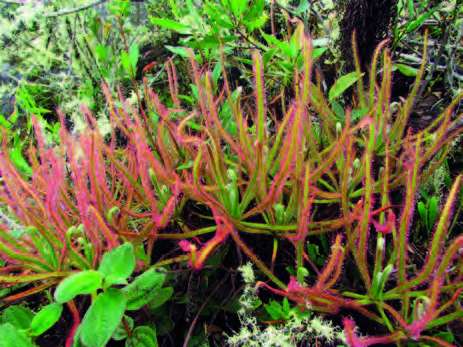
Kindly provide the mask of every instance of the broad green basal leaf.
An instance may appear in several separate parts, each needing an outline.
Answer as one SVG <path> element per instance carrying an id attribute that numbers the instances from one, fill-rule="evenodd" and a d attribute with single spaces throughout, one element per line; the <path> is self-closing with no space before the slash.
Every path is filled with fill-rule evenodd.
<path id="1" fill-rule="evenodd" d="M 108 290 L 100 294 L 99 294 L 86 313 L 82 321 L 80 328 L 80 338 L 83 344 L 87 347 L 102 347 L 106 345 L 120 323 L 126 307 L 126 299 L 122 291 L 114 288 L 109 288 Z"/>
<path id="2" fill-rule="evenodd" d="M 9 323 L 0 325 L 0 347 L 33 347 L 35 346 L 32 342 L 26 335 L 26 334 L 16 328 L 16 327 Z"/>

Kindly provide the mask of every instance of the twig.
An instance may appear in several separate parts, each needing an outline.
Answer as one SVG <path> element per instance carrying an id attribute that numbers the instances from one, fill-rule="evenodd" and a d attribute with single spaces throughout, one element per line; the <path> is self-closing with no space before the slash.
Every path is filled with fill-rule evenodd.
<path id="1" fill-rule="evenodd" d="M 70 9 L 67 9 L 59 11 L 46 14 L 44 16 L 49 18 L 63 16 L 75 13 L 94 7 L 102 4 L 108 1 L 109 0 L 99 0 L 89 4 L 74 8 Z M 0 0 L 0 1 L 4 1 L 5 0 Z"/>
<path id="2" fill-rule="evenodd" d="M 194 328 L 201 313 L 212 298 L 212 297 L 217 291 L 225 282 L 227 278 L 226 276 L 213 290 L 207 298 L 203 303 L 199 309 L 193 320 L 192 324 L 190 326 L 183 344 L 183 347 L 187 347 L 190 339 L 192 335 Z"/>

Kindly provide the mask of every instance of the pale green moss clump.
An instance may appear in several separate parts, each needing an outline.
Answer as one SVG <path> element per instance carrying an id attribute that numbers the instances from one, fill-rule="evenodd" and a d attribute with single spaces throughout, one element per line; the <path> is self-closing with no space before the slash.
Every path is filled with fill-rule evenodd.
<path id="1" fill-rule="evenodd" d="M 295 346 L 301 343 L 313 342 L 317 341 L 322 342 L 324 346 L 334 345 L 338 345 L 345 341 L 344 335 L 341 329 L 328 320 L 311 314 L 305 315 L 292 314 L 290 318 L 282 324 L 264 326 L 258 323 L 257 319 L 254 315 L 254 311 L 261 303 L 256 293 L 255 278 L 254 272 L 251 263 L 247 264 L 239 268 L 244 281 L 245 285 L 240 301 L 240 309 L 238 312 L 241 323 L 241 329 L 231 336 L 227 336 L 227 341 L 230 346 L 257 347 L 290 347 Z"/>

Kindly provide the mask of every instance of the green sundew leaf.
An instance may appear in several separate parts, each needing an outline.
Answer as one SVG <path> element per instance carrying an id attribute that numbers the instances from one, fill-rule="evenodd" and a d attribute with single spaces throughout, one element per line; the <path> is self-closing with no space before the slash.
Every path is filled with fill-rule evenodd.
<path id="1" fill-rule="evenodd" d="M 85 270 L 72 275 L 64 279 L 58 286 L 54 294 L 55 301 L 59 303 L 65 303 L 73 299 L 78 295 L 87 294 L 91 294 L 102 287 L 103 279 L 103 274 L 97 271 L 93 270 Z"/>
<path id="2" fill-rule="evenodd" d="M 165 280 L 166 275 L 162 273 L 158 272 L 153 269 L 149 269 L 140 275 L 136 277 L 134 281 L 122 289 L 126 295 L 127 299 L 127 310 L 137 310 L 150 302 L 155 299 L 158 293 L 158 289 L 161 288 Z"/>
<path id="3" fill-rule="evenodd" d="M 126 297 L 120 289 L 110 288 L 108 290 L 98 295 L 87 311 L 82 321 L 80 329 L 80 338 L 83 344 L 87 347 L 102 347 L 106 345 L 120 323 L 126 307 Z"/>
<path id="4" fill-rule="evenodd" d="M 445 341 L 449 343 L 453 343 L 455 342 L 455 338 L 453 334 L 449 331 L 444 331 L 437 333 L 433 336 Z"/>
<path id="5" fill-rule="evenodd" d="M 60 318 L 63 310 L 63 306 L 57 303 L 53 303 L 43 307 L 34 317 L 31 323 L 30 328 L 30 334 L 33 336 L 38 336 L 42 334 L 53 326 Z"/>
<path id="6" fill-rule="evenodd" d="M 283 311 L 285 314 L 285 315 L 289 314 L 290 308 L 289 302 L 287 298 L 285 296 L 283 299 L 283 303 L 282 307 Z"/>
<path id="7" fill-rule="evenodd" d="M 224 103 L 219 112 L 219 119 L 220 119 L 225 130 L 229 133 L 235 137 L 238 131 L 237 127 L 237 123 L 234 118 L 232 113 L 232 109 L 230 105 L 230 103 Z"/>
<path id="8" fill-rule="evenodd" d="M 371 297 L 376 298 L 378 298 L 379 293 L 379 289 L 383 273 L 382 271 L 378 271 L 373 278 L 372 283 L 370 290 Z"/>
<path id="9" fill-rule="evenodd" d="M 399 72 L 408 77 L 415 77 L 418 73 L 418 69 L 415 68 L 405 64 L 398 63 L 393 65 L 399 70 Z"/>
<path id="10" fill-rule="evenodd" d="M 125 347 L 157 347 L 158 345 L 156 334 L 154 327 L 144 326 L 140 326 L 135 328 L 132 334 L 126 341 Z"/>
<path id="11" fill-rule="evenodd" d="M 438 198 L 435 196 L 434 196 L 430 198 L 428 202 L 428 227 L 431 228 L 433 227 L 437 219 L 438 213 L 439 212 L 438 205 Z"/>
<path id="12" fill-rule="evenodd" d="M 220 62 L 217 62 L 212 72 L 212 79 L 214 83 L 214 85 L 217 85 L 222 72 L 222 67 Z"/>
<path id="13" fill-rule="evenodd" d="M 161 288 L 157 290 L 156 289 L 156 294 L 155 299 L 148 303 L 148 306 L 150 310 L 154 310 L 159 307 L 163 305 L 166 302 L 172 297 L 174 291 L 173 287 L 164 287 L 166 288 Z"/>
<path id="14" fill-rule="evenodd" d="M 188 54 L 187 48 L 183 47 L 178 47 L 167 45 L 165 45 L 165 49 L 166 48 L 173 53 L 185 58 L 188 58 L 189 56 L 189 52 Z"/>
<path id="15" fill-rule="evenodd" d="M 191 32 L 191 30 L 189 26 L 170 19 L 164 18 L 150 17 L 150 22 L 154 25 L 183 34 L 187 34 Z"/>
<path id="16" fill-rule="evenodd" d="M 23 174 L 29 177 L 32 175 L 32 169 L 31 167 L 24 157 L 22 153 L 22 147 L 19 145 L 17 145 L 12 148 L 9 153 L 10 159 L 15 167 Z"/>
<path id="17" fill-rule="evenodd" d="M 363 107 L 365 108 L 354 108 L 352 111 L 352 120 L 355 122 L 362 118 L 368 114 L 368 107 Z"/>
<path id="18" fill-rule="evenodd" d="M 304 267 L 303 268 L 302 266 L 297 268 L 297 278 L 299 283 L 302 284 L 303 284 L 305 277 L 307 277 L 309 275 L 309 271 Z"/>
<path id="19" fill-rule="evenodd" d="M 23 332 L 18 330 L 15 326 L 9 323 L 4 324 L 0 325 L 0 347 L 33 347 L 35 346 L 29 338 Z"/>
<path id="20" fill-rule="evenodd" d="M 130 330 L 131 331 L 132 331 L 134 326 L 134 320 L 130 317 L 124 314 L 123 318 L 114 332 L 112 336 L 112 339 L 116 341 L 120 341 L 125 339 L 129 336 L 128 335 L 125 324 L 124 323 L 124 319 Z"/>
<path id="21" fill-rule="evenodd" d="M 18 305 L 14 305 L 7 308 L 3 311 L 0 317 L 0 323 L 8 323 L 19 329 L 28 329 L 32 321 L 34 314 L 31 310 L 23 306 Z"/>
<path id="22" fill-rule="evenodd" d="M 427 224 L 427 217 L 426 208 L 425 204 L 421 201 L 420 201 L 417 206 L 418 212 L 421 220 L 426 224 Z"/>
<path id="23" fill-rule="evenodd" d="M 363 75 L 364 74 L 359 74 L 356 72 L 352 72 L 342 76 L 338 79 L 336 81 L 329 91 L 329 100 L 330 102 L 342 95 L 346 90 L 357 82 Z"/>
<path id="24" fill-rule="evenodd" d="M 324 260 L 322 256 L 321 258 L 319 246 L 315 244 L 311 243 L 307 243 L 307 251 L 310 258 L 313 261 L 318 265 L 322 265 L 324 264 Z"/>
<path id="25" fill-rule="evenodd" d="M 52 268 L 56 268 L 58 265 L 58 260 L 56 256 L 55 251 L 52 244 L 39 232 L 37 228 L 33 227 L 27 227 L 26 231 L 31 240 L 35 246 L 39 251 L 40 255 Z"/>
<path id="26" fill-rule="evenodd" d="M 193 168 L 193 163 L 195 163 L 191 160 L 188 161 L 188 162 L 181 164 L 176 168 L 176 171 L 180 171 L 191 168 L 192 166 Z"/>
<path id="27" fill-rule="evenodd" d="M 136 262 L 133 245 L 127 242 L 104 254 L 98 270 L 104 277 L 104 285 L 106 288 L 112 285 L 119 284 L 127 284 L 127 278 L 131 275 L 135 268 Z"/>

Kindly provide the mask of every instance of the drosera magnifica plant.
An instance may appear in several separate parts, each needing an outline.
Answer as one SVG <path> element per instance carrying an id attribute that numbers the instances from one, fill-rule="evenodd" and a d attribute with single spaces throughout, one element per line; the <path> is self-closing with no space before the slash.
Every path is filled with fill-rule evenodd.
<path id="1" fill-rule="evenodd" d="M 142 101 L 135 106 L 103 85 L 111 128 L 110 134 L 103 135 L 95 118 L 88 109 L 82 108 L 88 127 L 79 133 L 72 133 L 67 126 L 65 115 L 61 115 L 60 144 L 51 147 L 44 141 L 39 124 L 35 121 L 36 145 L 30 148 L 28 158 L 32 171 L 31 179 L 25 176 L 12 164 L 5 141 L 0 156 L 0 200 L 25 229 L 13 230 L 7 225 L 0 225 L 0 252 L 5 263 L 0 270 L 0 284 L 30 284 L 28 288 L 2 300 L 8 303 L 59 285 L 55 295 L 75 276 L 100 273 L 106 255 L 128 244 L 132 244 L 140 272 L 158 264 L 163 255 L 153 253 L 156 245 L 176 239 L 175 254 L 160 263 L 187 263 L 195 272 L 202 269 L 210 255 L 227 242 L 232 241 L 253 263 L 265 280 L 261 285 L 304 308 L 329 314 L 346 315 L 344 326 L 347 344 L 355 347 L 415 340 L 430 341 L 446 346 L 445 342 L 427 333 L 462 316 L 459 301 L 462 283 L 460 251 L 463 239 L 446 240 L 448 226 L 452 220 L 451 212 L 460 188 L 461 175 L 457 177 L 441 212 L 424 262 L 414 275 L 410 268 L 409 240 L 418 188 L 442 163 L 452 141 L 462 133 L 461 117 L 453 111 L 463 95 L 458 96 L 426 129 L 415 131 L 407 125 L 426 65 L 426 39 L 422 63 L 411 91 L 396 110 L 391 108 L 392 59 L 384 42 L 376 49 L 368 78 L 362 72 L 357 58 L 355 74 L 334 84 L 326 99 L 321 86 L 321 76 L 312 69 L 312 43 L 300 25 L 296 33 L 304 63 L 295 71 L 293 97 L 282 116 L 268 109 L 262 56 L 257 50 L 253 54 L 254 96 L 233 96 L 224 62 L 219 86 L 213 86 L 212 74 L 201 67 L 190 52 L 191 73 L 197 94 L 197 105 L 185 107 L 181 105 L 174 64 L 169 65 L 170 102 L 163 103 L 160 96 L 149 88 L 147 79 L 137 97 Z M 385 327 L 385 335 L 359 338 L 353 320 L 343 310 L 353 311 Z M 331 253 L 322 270 L 310 259 L 307 245 L 314 237 L 331 238 Z M 181 216 L 186 202 L 203 206 L 205 226 L 194 230 Z M 347 257 L 352 260 L 362 285 L 351 288 L 337 286 Z M 290 279 L 272 269 L 281 256 L 283 247 L 289 247 L 297 276 Z M 92 306 L 112 294 L 125 297 L 120 289 L 98 285 L 92 289 Z M 228 106 L 236 123 L 236 136 L 232 136 L 223 126 L 218 111 L 223 104 Z M 273 252 L 267 258 L 257 253 L 258 245 L 247 242 L 248 234 L 259 240 L 273 240 Z M 355 86 L 351 106 L 340 112 L 334 101 L 350 87 Z M 401 208 L 392 203 L 391 194 L 405 191 Z M 124 284 L 109 273 L 105 274 L 115 286 Z M 330 207 L 332 214 L 317 213 L 326 206 Z M 71 302 L 69 306 L 76 318 L 80 314 Z M 104 346 L 107 336 L 93 346 Z"/>

